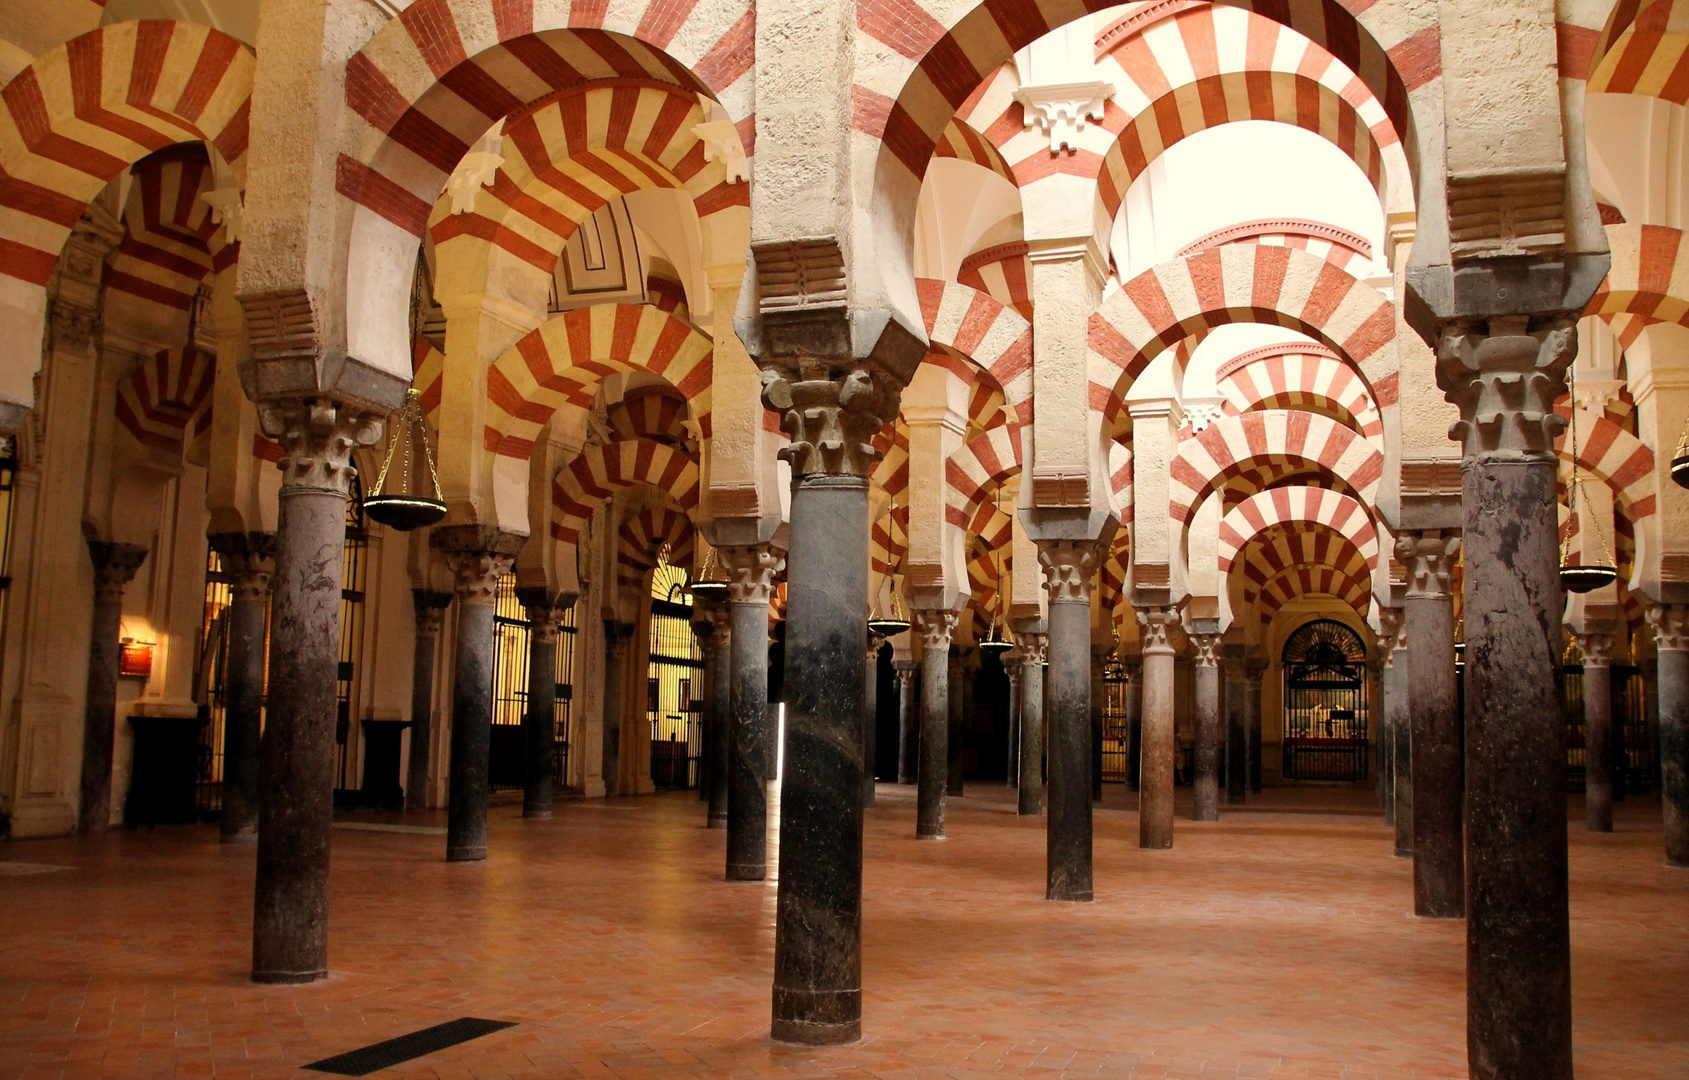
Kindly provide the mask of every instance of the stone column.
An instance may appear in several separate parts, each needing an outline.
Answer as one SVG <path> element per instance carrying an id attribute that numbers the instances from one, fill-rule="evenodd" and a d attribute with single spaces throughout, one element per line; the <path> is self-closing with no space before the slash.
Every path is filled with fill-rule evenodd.
<path id="1" fill-rule="evenodd" d="M 942 839 L 944 835 L 944 814 L 949 767 L 950 698 L 948 685 L 951 637 L 957 622 L 957 612 L 923 608 L 912 613 L 914 624 L 922 639 L 921 680 L 922 684 L 917 777 L 917 837 L 921 839 Z"/>
<path id="2" fill-rule="evenodd" d="M 1658 669 L 1660 779 L 1666 862 L 1672 866 L 1689 866 L 1689 604 L 1656 605 L 1648 607 L 1647 618 L 1654 630 Z"/>
<path id="3" fill-rule="evenodd" d="M 1176 607 L 1146 607 L 1138 610 L 1143 668 L 1141 765 L 1140 770 L 1140 847 L 1148 849 L 1170 849 L 1173 843 L 1174 775 L 1176 759 L 1175 700 L 1175 652 L 1169 640 L 1170 629 L 1180 616 Z"/>
<path id="4" fill-rule="evenodd" d="M 1406 669 L 1397 672 L 1395 649 L 1402 630 L 1402 611 L 1394 608 L 1379 608 L 1380 627 L 1376 641 L 1381 658 L 1379 726 L 1377 737 L 1378 743 L 1380 801 L 1386 825 L 1394 829 L 1396 825 L 1396 800 L 1395 749 L 1397 733 L 1397 715 L 1404 707 Z"/>
<path id="5" fill-rule="evenodd" d="M 1005 767 L 1005 787 L 1015 787 L 1018 779 L 1018 741 L 1019 737 L 1021 668 L 1022 660 L 1019 647 L 1004 652 L 1002 660 L 1009 687 L 1008 694 L 1008 716 Z"/>
<path id="6" fill-rule="evenodd" d="M 347 498 L 355 471 L 349 462 L 353 447 L 372 445 L 383 427 L 378 417 L 331 399 L 310 398 L 260 404 L 259 413 L 264 432 L 282 443 L 270 644 L 271 685 L 288 688 L 270 698 L 261 748 L 259 823 L 254 896 L 253 980 L 262 983 L 304 983 L 326 975 L 329 857 L 334 779 L 339 634 Z"/>
<path id="7" fill-rule="evenodd" d="M 1221 643 L 1220 634 L 1192 634 L 1190 638 L 1194 671 L 1194 758 L 1193 821 L 1219 821 L 1220 704 L 1218 656 Z"/>
<path id="8" fill-rule="evenodd" d="M 604 687 L 601 717 L 601 773 L 605 787 L 606 798 L 618 796 L 620 789 L 620 748 L 623 713 L 624 663 L 629 639 L 634 629 L 633 625 L 606 618 L 604 622 L 605 656 L 604 669 Z"/>
<path id="9" fill-rule="evenodd" d="M 444 553 L 454 577 L 457 611 L 449 772 L 446 861 L 483 861 L 486 856 L 486 813 L 489 784 L 493 667 L 493 633 L 498 579 L 509 572 L 526 537 L 479 526 L 436 526 L 429 540 Z"/>
<path id="10" fill-rule="evenodd" d="M 1452 322 L 1440 329 L 1438 383 L 1461 411 L 1450 436 L 1463 443 L 1463 524 L 1467 729 L 1466 857 L 1468 1044 L 1471 1064 L 1498 1079 L 1570 1080 L 1572 1069 L 1565 752 L 1560 663 L 1562 595 L 1558 579 L 1557 464 L 1552 440 L 1567 426 L 1552 405 L 1566 390 L 1565 371 L 1576 351 L 1576 318 L 1564 314 L 1533 324 L 1525 315 Z"/>
<path id="11" fill-rule="evenodd" d="M 919 738 L 919 722 L 914 703 L 914 687 L 916 664 L 914 660 L 898 658 L 892 662 L 897 675 L 899 690 L 899 749 L 897 782 L 901 785 L 909 785 L 915 782 L 918 764 Z"/>
<path id="12" fill-rule="evenodd" d="M 718 547 L 718 557 L 728 574 L 731 615 L 731 726 L 727 812 L 726 879 L 734 881 L 761 881 L 766 877 L 768 748 L 771 738 L 768 717 L 768 606 L 782 561 L 766 544 Z"/>
<path id="13" fill-rule="evenodd" d="M 106 831 L 111 815 L 111 790 L 115 732 L 115 717 L 123 593 L 148 553 L 146 548 L 139 545 L 89 541 L 88 546 L 95 571 L 95 580 L 85 714 L 79 831 L 85 833 Z"/>
<path id="14" fill-rule="evenodd" d="M 1392 652 L 1391 670 L 1395 679 L 1386 696 L 1386 707 L 1389 711 L 1389 725 L 1392 732 L 1392 772 L 1395 838 L 1395 856 L 1406 858 L 1413 856 L 1413 783 L 1411 761 L 1412 740 L 1411 719 L 1410 646 L 1407 638 L 1404 613 L 1396 608 L 1395 613 L 1395 646 Z"/>
<path id="15" fill-rule="evenodd" d="M 268 596 L 274 568 L 274 535 L 265 533 L 228 533 L 209 536 L 210 545 L 219 555 L 225 571 L 233 575 L 230 601 L 225 618 L 229 644 L 224 681 L 224 743 L 220 835 L 222 842 L 257 842 L 260 748 L 264 685 L 264 663 Z"/>
<path id="16" fill-rule="evenodd" d="M 1224 706 L 1225 726 L 1225 773 L 1226 801 L 1228 805 L 1242 805 L 1247 802 L 1248 780 L 1248 749 L 1246 721 L 1246 687 L 1244 666 L 1240 657 L 1227 661 L 1225 674 L 1226 690 Z"/>
<path id="17" fill-rule="evenodd" d="M 1459 918 L 1464 912 L 1464 865 L 1462 811 L 1461 721 L 1455 677 L 1454 624 L 1451 577 L 1460 539 L 1427 531 L 1400 533 L 1396 543 L 1396 558 L 1408 568 L 1408 584 L 1404 610 L 1404 632 L 1412 645 L 1408 660 L 1413 810 L 1414 905 L 1417 916 L 1433 918 Z"/>
<path id="18" fill-rule="evenodd" d="M 437 641 L 442 626 L 444 613 L 452 598 L 452 593 L 415 589 L 412 594 L 415 613 L 416 637 L 413 658 L 410 741 L 406 791 L 406 809 L 423 810 L 427 804 L 427 787 L 432 739 L 433 692 Z"/>
<path id="19" fill-rule="evenodd" d="M 1044 683 L 1047 636 L 1042 634 L 1022 634 L 1019 647 L 1022 654 L 1020 685 L 1021 698 L 1018 752 L 1018 813 L 1026 817 L 1042 814 L 1044 803 L 1043 760 L 1044 754 Z"/>
<path id="20" fill-rule="evenodd" d="M 730 604 L 718 601 L 706 605 L 706 614 L 713 628 L 710 637 L 709 713 L 713 717 L 709 735 L 712 765 L 708 778 L 708 809 L 707 828 L 728 829 L 731 784 L 733 733 L 732 690 L 732 613 Z"/>
<path id="21" fill-rule="evenodd" d="M 554 783 L 556 728 L 555 716 L 557 643 L 561 623 L 577 598 L 570 594 L 553 594 L 547 588 L 517 588 L 517 597 L 527 612 L 530 630 L 527 699 L 527 710 L 523 718 L 525 760 L 523 818 L 546 818 L 551 816 Z"/>
<path id="22" fill-rule="evenodd" d="M 948 716 L 946 734 L 946 796 L 959 796 L 963 795 L 963 760 L 966 701 L 968 696 L 965 692 L 966 666 L 962 646 L 952 643 L 947 671 Z"/>
<path id="23" fill-rule="evenodd" d="M 1143 665 L 1141 655 L 1129 654 L 1123 657 L 1122 662 L 1127 681 L 1125 690 L 1127 741 L 1125 784 L 1127 790 L 1135 792 L 1139 790 L 1142 746 L 1142 711 Z"/>
<path id="24" fill-rule="evenodd" d="M 877 750 L 878 695 L 878 657 L 885 640 L 882 636 L 869 632 L 867 636 L 867 648 L 865 654 L 864 703 L 862 717 L 862 751 L 863 771 L 862 802 L 864 807 L 873 806 L 876 798 L 875 762 Z"/>
<path id="25" fill-rule="evenodd" d="M 1579 633 L 1576 638 L 1584 663 L 1583 691 L 1585 763 L 1585 828 L 1592 832 L 1612 832 L 1614 788 L 1613 727 L 1610 658 L 1614 637 L 1604 633 Z"/>
<path id="26" fill-rule="evenodd" d="M 1112 645 L 1093 643 L 1090 674 L 1091 776 L 1092 802 L 1100 802 L 1102 798 L 1103 780 L 1103 742 L 1106 701 L 1105 669 L 1108 658 L 1113 651 Z"/>
<path id="27" fill-rule="evenodd" d="M 1249 760 L 1250 792 L 1257 793 L 1262 792 L 1262 686 L 1267 663 L 1258 659 L 1246 662 L 1245 715 Z"/>
<path id="28" fill-rule="evenodd" d="M 1091 767 L 1091 648 L 1090 607 L 1092 584 L 1098 561 L 1098 546 L 1094 541 L 1038 540 L 1039 562 L 1045 570 L 1049 604 L 1049 633 L 1050 663 L 1048 693 L 1049 786 L 1047 824 L 1047 900 L 1088 902 L 1093 899 Z"/>

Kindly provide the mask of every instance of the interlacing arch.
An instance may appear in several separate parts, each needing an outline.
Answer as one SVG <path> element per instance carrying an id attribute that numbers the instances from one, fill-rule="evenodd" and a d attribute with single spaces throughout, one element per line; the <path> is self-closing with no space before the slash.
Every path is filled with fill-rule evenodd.
<path id="1" fill-rule="evenodd" d="M 1663 322 L 1689 327 L 1689 239 L 1678 229 L 1663 226 L 1626 224 L 1606 227 L 1611 253 L 1611 268 L 1586 309 L 1585 314 L 1598 316 L 1611 325 L 1621 350 L 1633 344 L 1647 326 Z"/>
<path id="2" fill-rule="evenodd" d="M 1313 469 L 1344 485 L 1355 498 L 1368 505 L 1374 504 L 1383 469 L 1383 456 L 1380 450 L 1350 429 L 1320 414 L 1296 410 L 1248 413 L 1219 419 L 1180 445 L 1170 465 L 1170 515 L 1175 522 L 1188 523 L 1207 495 L 1250 470 L 1262 470 L 1268 475 L 1296 469 Z"/>
<path id="3" fill-rule="evenodd" d="M 1268 489 L 1240 502 L 1226 513 L 1219 526 L 1218 566 L 1222 575 L 1230 572 L 1239 555 L 1252 540 L 1269 530 L 1298 523 L 1321 527 L 1345 539 L 1360 555 L 1368 572 L 1376 572 L 1379 556 L 1378 534 L 1366 505 L 1348 495 L 1327 489 L 1299 486 Z"/>
<path id="4" fill-rule="evenodd" d="M 682 508 L 696 508 L 699 504 L 699 467 L 683 449 L 648 440 L 635 439 L 588 447 L 557 472 L 552 487 L 552 537 L 562 542 L 576 546 L 592 514 L 619 490 L 637 484 L 648 484 L 672 498 Z"/>
<path id="5" fill-rule="evenodd" d="M 709 438 L 713 344 L 710 338 L 689 322 L 647 304 L 599 304 L 562 313 L 525 336 L 495 361 L 487 373 L 488 406 L 485 436 L 487 449 L 506 457 L 527 460 L 540 431 L 563 403 L 589 409 L 602 378 L 611 372 L 641 370 L 663 377 L 690 403 L 704 439 Z"/>
<path id="6" fill-rule="evenodd" d="M 228 165 L 236 187 L 244 176 L 254 58 L 234 38 L 200 24 L 149 20 L 118 23 L 91 31 L 43 54 L 0 89 L 0 336 L 0 397 L 22 405 L 32 401 L 32 376 L 39 369 L 46 305 L 46 288 L 70 232 L 88 204 L 122 170 L 150 154 L 180 142 L 209 141 Z"/>
<path id="7" fill-rule="evenodd" d="M 115 410 L 119 424 L 143 446 L 179 458 L 187 444 L 210 426 L 212 393 L 216 375 L 216 354 L 191 344 L 158 352 L 141 362 L 118 383 Z"/>
<path id="8" fill-rule="evenodd" d="M 1251 350 L 1218 367 L 1215 379 L 1225 400 L 1222 408 L 1228 416 L 1273 409 L 1301 409 L 1329 415 L 1376 442 L 1383 439 L 1383 420 L 1365 380 L 1349 364 L 1332 351 L 1310 342 L 1277 344 Z"/>
<path id="9" fill-rule="evenodd" d="M 1653 515 L 1658 507 L 1654 451 L 1608 417 L 1588 410 L 1579 410 L 1577 467 L 1611 487 L 1617 506 L 1632 523 Z M 1569 429 L 1554 442 L 1558 457 L 1568 471 L 1572 461 Z M 1561 401 L 1555 411 L 1570 422 L 1572 415 L 1570 401 Z"/>
<path id="10" fill-rule="evenodd" d="M 1004 392 L 1006 402 L 1019 424 L 1031 422 L 1032 370 L 1032 326 L 1024 316 L 995 298 L 960 283 L 922 278 L 916 283 L 923 320 L 932 347 L 961 356 L 989 375 Z"/>

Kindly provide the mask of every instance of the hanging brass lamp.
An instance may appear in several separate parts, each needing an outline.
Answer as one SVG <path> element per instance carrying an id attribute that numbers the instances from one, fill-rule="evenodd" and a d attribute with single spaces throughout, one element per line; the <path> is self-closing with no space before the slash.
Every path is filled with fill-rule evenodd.
<path id="1" fill-rule="evenodd" d="M 1565 537 L 1562 542 L 1559 574 L 1563 587 L 1567 592 L 1584 594 L 1614 582 L 1618 576 L 1615 562 L 1604 531 L 1592 515 L 1590 524 L 1601 541 L 1604 562 L 1587 564 L 1570 562 L 1570 546 L 1574 523 L 1582 524 L 1579 518 L 1579 498 L 1584 481 L 1578 461 L 1574 363 L 1570 379 L 1573 419 L 1570 426 L 1572 473 L 1568 489 L 1568 502 L 1569 514 Z"/>
<path id="2" fill-rule="evenodd" d="M 1685 426 L 1671 463 L 1670 474 L 1673 481 L 1682 487 L 1689 488 L 1689 420 Z"/>
<path id="3" fill-rule="evenodd" d="M 891 610 L 889 616 L 879 616 L 877 599 L 867 624 L 869 631 L 882 637 L 888 638 L 904 632 L 910 629 L 911 624 L 903 612 L 897 591 L 894 587 L 891 591 Z"/>
<path id="4" fill-rule="evenodd" d="M 384 461 L 372 493 L 363 498 L 365 516 L 402 533 L 439 522 L 447 512 L 446 503 L 439 497 L 440 489 L 425 419 L 420 406 L 420 393 L 414 388 L 407 391 L 403 405 L 393 421 Z M 413 447 L 420 443 L 422 459 L 426 462 L 432 495 L 409 491 L 413 474 Z M 399 485 L 401 490 L 389 491 L 388 481 L 402 441 L 403 448 Z"/>
<path id="5" fill-rule="evenodd" d="M 715 603 L 726 600 L 729 594 L 729 586 L 722 568 L 717 560 L 715 550 L 712 546 L 707 552 L 704 564 L 700 571 L 698 578 L 690 583 L 689 588 L 695 600 L 707 603 Z"/>
<path id="6" fill-rule="evenodd" d="M 1001 606 L 1003 595 L 1001 564 L 997 563 L 998 576 L 997 589 L 993 599 L 992 622 L 986 638 L 978 643 L 982 653 L 1000 654 L 1014 647 L 1014 643 L 1004 631 Z"/>

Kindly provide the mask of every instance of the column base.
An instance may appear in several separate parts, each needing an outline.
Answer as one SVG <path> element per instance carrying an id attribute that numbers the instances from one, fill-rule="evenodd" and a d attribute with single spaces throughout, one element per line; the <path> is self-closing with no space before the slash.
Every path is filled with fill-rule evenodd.
<path id="1" fill-rule="evenodd" d="M 713 814 L 708 817 L 707 822 L 707 828 L 717 830 L 725 830 L 727 827 L 727 815 L 723 813 L 718 815 Z"/>
<path id="2" fill-rule="evenodd" d="M 320 969 L 308 972 L 267 972 L 253 971 L 250 976 L 253 983 L 265 985 L 301 985 L 325 979 L 327 975 L 326 969 Z"/>
<path id="3" fill-rule="evenodd" d="M 1089 903 L 1094 901 L 1093 891 L 1087 890 L 1080 892 L 1058 894 L 1054 891 L 1047 890 L 1046 900 L 1055 902 Z"/>
<path id="4" fill-rule="evenodd" d="M 942 831 L 934 832 L 918 831 L 917 836 L 917 840 L 940 841 L 948 839 Z"/>
<path id="5" fill-rule="evenodd" d="M 759 882 L 764 881 L 766 877 L 766 866 L 759 864 L 730 864 L 726 867 L 726 881 Z"/>
<path id="6" fill-rule="evenodd" d="M 471 847 L 449 847 L 446 856 L 447 862 L 473 862 L 486 860 L 487 850 L 485 845 Z"/>
<path id="7" fill-rule="evenodd" d="M 553 811 L 549 808 L 531 810 L 525 807 L 520 817 L 527 819 L 547 819 L 553 817 Z"/>
<path id="8" fill-rule="evenodd" d="M 828 1046 L 849 1044 L 861 1040 L 861 991 L 803 991 L 774 987 L 774 1013 L 770 1034 L 773 1041 L 804 1046 Z"/>
<path id="9" fill-rule="evenodd" d="M 249 828 L 244 828 L 233 833 L 220 835 L 220 843 L 227 845 L 247 846 L 256 844 L 258 838 L 256 825 Z"/>

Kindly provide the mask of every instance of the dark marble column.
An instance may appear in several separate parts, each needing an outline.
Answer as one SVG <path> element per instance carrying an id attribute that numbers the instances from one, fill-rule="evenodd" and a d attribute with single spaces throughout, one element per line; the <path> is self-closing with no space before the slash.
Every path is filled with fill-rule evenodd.
<path id="1" fill-rule="evenodd" d="M 1091 765 L 1091 646 L 1090 604 L 1099 546 L 1092 540 L 1038 540 L 1039 561 L 1045 572 L 1049 603 L 1049 649 L 1048 718 L 1049 770 L 1047 828 L 1047 900 L 1088 902 L 1093 899 Z"/>
<path id="2" fill-rule="evenodd" d="M 924 608 L 912 612 L 915 628 L 922 640 L 921 679 L 922 683 L 917 778 L 917 837 L 921 839 L 944 839 L 944 814 L 948 775 L 950 719 L 949 673 L 951 636 L 957 623 L 957 612 Z"/>
<path id="3" fill-rule="evenodd" d="M 1175 702 L 1175 653 L 1168 636 L 1180 616 L 1177 607 L 1147 607 L 1138 609 L 1143 670 L 1141 763 L 1140 768 L 1140 848 L 1167 849 L 1173 847 L 1174 773 L 1176 758 Z"/>
<path id="4" fill-rule="evenodd" d="M 1689 604 L 1654 605 L 1649 606 L 1646 616 L 1654 631 L 1657 665 L 1660 763 L 1659 767 L 1666 861 L 1669 866 L 1689 866 Z"/>
<path id="5" fill-rule="evenodd" d="M 410 741 L 406 794 L 406 809 L 419 810 L 427 807 L 427 789 L 432 741 L 433 692 L 437 644 L 445 610 L 452 598 L 452 593 L 417 589 L 412 592 L 415 615 L 416 637 L 413 658 Z"/>
<path id="6" fill-rule="evenodd" d="M 260 748 L 264 686 L 264 653 L 267 623 L 267 601 L 274 568 L 274 535 L 266 533 L 228 533 L 209 536 L 209 544 L 219 555 L 224 571 L 233 575 L 230 603 L 225 618 L 229 644 L 224 679 L 224 744 L 220 835 L 223 843 L 257 842 Z"/>
<path id="7" fill-rule="evenodd" d="M 1219 821 L 1220 695 L 1218 659 L 1221 640 L 1219 634 L 1191 634 L 1190 639 L 1194 672 L 1194 758 L 1193 821 Z"/>
<path id="8" fill-rule="evenodd" d="M 1005 786 L 1013 788 L 1018 780 L 1018 749 L 1020 713 L 1021 704 L 1020 697 L 1022 655 L 1018 647 L 1004 653 L 1002 661 L 1008 684 L 1008 714 L 1005 777 Z"/>
<path id="9" fill-rule="evenodd" d="M 115 735 L 116 694 L 120 655 L 121 618 L 124 589 L 146 557 L 148 549 L 139 545 L 111 543 L 89 540 L 88 545 L 95 572 L 95 578 L 83 745 L 79 831 L 85 833 L 106 831 L 111 815 L 111 793 Z"/>
<path id="10" fill-rule="evenodd" d="M 336 742 L 338 660 L 347 498 L 355 471 L 349 460 L 354 447 L 374 444 L 383 426 L 376 415 L 324 398 L 261 403 L 259 413 L 263 431 L 283 444 L 270 637 L 270 685 L 287 690 L 271 695 L 261 746 L 259 824 L 254 895 L 252 980 L 262 983 L 304 983 L 326 975 L 329 859 Z"/>
<path id="11" fill-rule="evenodd" d="M 1113 645 L 1093 643 L 1090 676 L 1091 789 L 1093 802 L 1101 802 L 1103 790 L 1103 742 L 1105 713 L 1107 700 L 1105 678 L 1106 663 L 1113 650 Z"/>
<path id="12" fill-rule="evenodd" d="M 1468 1043 L 1471 1071 L 1490 1080 L 1568 1080 L 1572 1077 L 1571 1006 L 1564 726 L 1560 723 L 1562 594 L 1558 578 L 1557 464 L 1553 441 L 1566 428 L 1553 403 L 1566 392 L 1565 372 L 1577 349 L 1575 313 L 1536 320 L 1514 315 L 1444 324 L 1438 342 L 1438 382 L 1461 412 L 1449 435 L 1463 444 L 1465 685 L 1467 716 L 1466 866 Z M 1416 850 L 1426 841 L 1418 832 L 1417 804 L 1425 796 L 1415 776 Z M 1411 657 L 1421 646 L 1410 634 Z"/>
<path id="13" fill-rule="evenodd" d="M 708 617 L 707 604 L 694 597 L 690 625 L 699 649 L 701 666 L 693 686 L 694 701 L 699 704 L 700 746 L 698 769 L 698 801 L 708 804 L 712 769 L 715 760 L 713 740 L 716 723 L 713 707 L 712 679 L 714 668 L 713 657 L 718 644 L 715 635 L 715 627 Z"/>
<path id="14" fill-rule="evenodd" d="M 947 689 L 946 770 L 945 794 L 960 797 L 963 793 L 963 760 L 966 701 L 968 696 L 965 691 L 966 673 L 965 648 L 953 642 L 950 649 L 947 676 Z"/>
<path id="15" fill-rule="evenodd" d="M 718 601 L 703 605 L 711 624 L 708 692 L 710 696 L 708 708 L 713 719 L 709 737 L 712 763 L 708 778 L 708 828 L 725 830 L 728 826 L 731 784 L 733 733 L 732 688 L 732 612 L 730 603 Z"/>
<path id="16" fill-rule="evenodd" d="M 1404 608 L 1404 631 L 1412 646 L 1408 659 L 1408 678 L 1413 689 L 1409 701 L 1413 795 L 1414 913 L 1431 918 L 1458 918 L 1464 914 L 1464 864 L 1462 810 L 1461 722 L 1455 676 L 1454 625 L 1451 579 L 1460 539 L 1428 531 L 1400 533 L 1396 542 L 1396 558 L 1408 568 L 1408 585 Z"/>
<path id="17" fill-rule="evenodd" d="M 554 785 L 556 728 L 555 716 L 557 643 L 561 623 L 577 599 L 574 594 L 555 594 L 545 588 L 518 587 L 517 598 L 524 605 L 529 621 L 529 645 L 527 710 L 523 718 L 525 758 L 523 818 L 545 818 L 551 816 Z"/>
<path id="18" fill-rule="evenodd" d="M 1225 667 L 1226 690 L 1224 703 L 1225 737 L 1225 776 L 1226 804 L 1231 805 L 1242 805 L 1247 802 L 1248 780 L 1248 764 L 1246 718 L 1246 686 L 1244 665 L 1241 656 L 1229 658 Z"/>
<path id="19" fill-rule="evenodd" d="M 1262 713 L 1262 684 L 1268 664 L 1262 660 L 1251 660 L 1246 663 L 1245 714 L 1249 759 L 1250 792 L 1261 793 L 1263 784 Z"/>
<path id="20" fill-rule="evenodd" d="M 450 754 L 446 856 L 449 862 L 480 861 L 486 859 L 486 814 L 489 785 L 493 667 L 493 633 L 498 579 L 509 572 L 526 537 L 479 526 L 436 526 L 429 541 L 444 553 L 454 576 L 457 610 Z"/>
<path id="21" fill-rule="evenodd" d="M 1142 706 L 1143 672 L 1142 656 L 1138 654 L 1123 655 L 1122 664 L 1127 680 L 1125 691 L 1127 740 L 1125 789 L 1135 792 L 1139 790 L 1142 746 Z"/>
<path id="22" fill-rule="evenodd" d="M 1398 608 L 1397 613 L 1395 647 L 1392 651 L 1392 670 L 1394 681 L 1385 701 L 1390 716 L 1395 843 L 1394 855 L 1407 859 L 1413 855 L 1413 792 L 1411 758 L 1412 731 L 1410 706 L 1412 694 L 1410 679 L 1410 648 L 1406 633 L 1405 618 Z"/>
<path id="23" fill-rule="evenodd" d="M 782 427 L 793 439 L 785 454 L 792 467 L 786 646 L 786 752 L 781 794 L 780 844 L 771 1035 L 778 1042 L 831 1046 L 854 1041 L 861 1036 L 861 975 L 863 621 L 868 569 L 868 494 L 873 435 L 898 414 L 900 381 L 878 365 L 880 360 L 854 361 L 834 350 L 847 335 L 837 316 L 807 313 L 791 318 L 764 312 L 763 403 L 782 414 Z M 919 347 L 908 361 L 910 371 L 919 360 Z M 938 758 L 940 785 L 945 762 Z"/>
<path id="24" fill-rule="evenodd" d="M 879 653 L 885 641 L 881 635 L 868 632 L 865 656 L 864 701 L 861 738 L 863 769 L 862 803 L 866 807 L 874 805 L 876 798 L 876 784 L 875 765 L 877 746 Z"/>
<path id="25" fill-rule="evenodd" d="M 916 674 L 916 663 L 913 659 L 897 658 L 892 662 L 897 675 L 899 691 L 899 746 L 897 783 L 904 785 L 914 784 L 917 775 L 919 746 L 919 719 L 914 700 L 914 686 Z"/>
<path id="26" fill-rule="evenodd" d="M 1025 816 L 1036 816 L 1043 812 L 1044 802 L 1043 759 L 1044 755 L 1044 685 L 1047 636 L 1043 634 L 1021 634 L 1019 648 L 1022 654 L 1020 725 L 1018 753 L 1018 814 Z"/>
<path id="27" fill-rule="evenodd" d="M 1576 640 L 1583 657 L 1584 674 L 1583 683 L 1585 765 L 1585 830 L 1593 832 L 1612 832 L 1614 789 L 1613 726 L 1610 657 L 1613 644 L 1612 636 L 1605 633 L 1579 633 Z"/>
<path id="28" fill-rule="evenodd" d="M 1400 685 L 1406 678 L 1405 670 L 1398 674 L 1395 667 L 1395 648 L 1402 629 L 1402 611 L 1394 608 L 1378 608 L 1380 626 L 1376 638 L 1376 645 L 1381 659 L 1382 669 L 1379 674 L 1378 743 L 1379 797 L 1386 825 L 1394 829 L 1396 822 L 1395 787 L 1395 746 L 1397 713 L 1400 707 L 1397 700 L 1403 693 Z"/>
<path id="29" fill-rule="evenodd" d="M 731 616 L 731 733 L 725 879 L 732 881 L 762 881 L 767 868 L 767 800 L 769 779 L 768 748 L 774 738 L 769 723 L 768 684 L 768 607 L 783 560 L 766 545 L 728 546 L 718 547 L 718 556 L 728 574 Z"/>
<path id="30" fill-rule="evenodd" d="M 634 625 L 607 618 L 603 623 L 605 640 L 604 685 L 601 716 L 601 772 L 606 798 L 618 796 L 621 788 L 621 733 L 624 709 L 623 701 L 625 677 L 623 669 L 629 639 L 634 630 Z"/>

